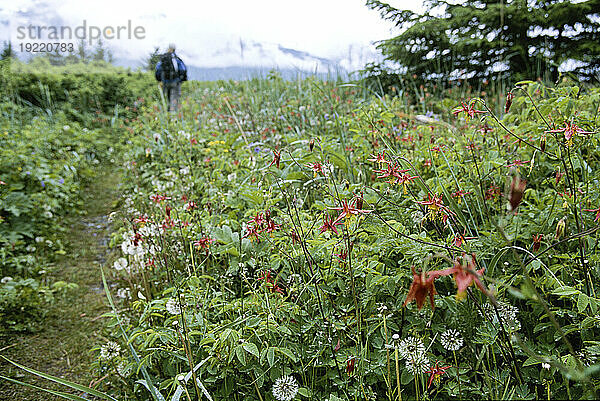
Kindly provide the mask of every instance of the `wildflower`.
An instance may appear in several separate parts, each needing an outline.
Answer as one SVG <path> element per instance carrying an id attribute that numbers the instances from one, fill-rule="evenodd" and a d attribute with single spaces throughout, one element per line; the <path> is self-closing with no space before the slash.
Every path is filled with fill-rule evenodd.
<path id="1" fill-rule="evenodd" d="M 439 384 L 441 376 L 445 374 L 445 371 L 451 367 L 452 366 L 440 367 L 439 368 L 439 363 L 437 360 L 435 366 L 433 366 L 427 371 L 426 371 L 422 373 L 427 373 L 431 375 L 428 384 L 428 388 L 432 386 L 430 385 L 435 381 L 437 386 L 437 384 Z"/>
<path id="2" fill-rule="evenodd" d="M 509 210 L 515 210 L 519 205 L 523 197 L 526 186 L 527 181 L 523 180 L 516 176 L 514 176 L 512 181 L 510 189 L 509 198 Z"/>
<path id="3" fill-rule="evenodd" d="M 353 202 L 349 205 L 347 200 L 342 200 L 342 206 L 340 207 L 328 208 L 334 210 L 339 210 L 341 213 L 332 224 L 334 225 L 343 219 L 345 219 L 347 223 L 349 217 L 353 215 L 368 214 L 373 210 L 364 210 L 360 207 L 356 207 L 359 198 L 355 198 Z"/>
<path id="4" fill-rule="evenodd" d="M 323 171 L 323 166 L 321 163 L 317 162 L 313 163 L 304 165 L 307 167 L 312 168 L 312 169 L 314 173 L 314 177 L 318 177 L 317 176 L 319 173 L 324 174 Z"/>
<path id="5" fill-rule="evenodd" d="M 208 250 L 210 243 L 214 242 L 215 240 L 208 237 L 203 237 L 198 240 L 194 242 L 194 246 L 198 249 L 201 249 Z"/>
<path id="6" fill-rule="evenodd" d="M 451 351 L 455 351 L 459 350 L 462 346 L 464 341 L 459 331 L 452 329 L 448 329 L 442 333 L 440 338 L 440 342 L 445 349 Z"/>
<path id="7" fill-rule="evenodd" d="M 319 228 L 319 232 L 322 233 L 329 230 L 333 231 L 336 234 L 338 234 L 337 229 L 336 230 L 335 226 L 342 223 L 340 222 L 334 223 L 332 218 L 327 214 L 324 214 L 323 221 L 323 225 Z"/>
<path id="8" fill-rule="evenodd" d="M 540 247 L 542 238 L 543 238 L 543 234 L 534 235 L 536 234 L 533 235 L 533 243 L 532 248 L 533 252 L 538 252 L 538 251 Z"/>
<path id="9" fill-rule="evenodd" d="M 409 292 L 406 299 L 402 305 L 405 306 L 414 299 L 416 301 L 418 309 L 421 309 L 428 294 L 432 309 L 435 308 L 434 296 L 437 294 L 434 283 L 435 277 L 427 277 L 425 272 L 419 273 L 418 275 L 413 265 L 412 269 L 413 277 L 413 281 L 409 289 Z"/>
<path id="10" fill-rule="evenodd" d="M 9 276 L 7 276 L 3 277 L 0 281 L 0 283 L 5 284 L 11 281 L 13 281 L 13 278 Z"/>
<path id="11" fill-rule="evenodd" d="M 355 367 L 356 358 L 353 356 L 351 356 L 347 359 L 346 364 L 346 372 L 350 377 L 354 371 Z"/>
<path id="12" fill-rule="evenodd" d="M 272 162 L 266 167 L 269 167 L 275 164 L 277 168 L 280 168 L 280 164 L 281 152 L 276 150 L 273 150 L 273 152 L 274 156 Z"/>
<path id="13" fill-rule="evenodd" d="M 565 121 L 564 127 L 558 129 L 552 130 L 544 131 L 544 133 L 562 133 L 569 146 L 572 142 L 572 137 L 575 135 L 586 135 L 593 134 L 593 132 L 585 131 L 572 122 Z"/>
<path id="14" fill-rule="evenodd" d="M 177 315 L 181 314 L 181 307 L 180 309 L 179 301 L 175 298 L 171 298 L 165 303 L 165 308 L 167 312 L 173 315 Z"/>
<path id="15" fill-rule="evenodd" d="M 519 159 L 517 159 L 512 162 L 513 163 L 507 164 L 507 167 L 521 167 L 526 165 L 531 162 L 529 161 L 523 161 Z"/>
<path id="16" fill-rule="evenodd" d="M 466 289 L 474 283 L 475 283 L 480 290 L 485 293 L 486 291 L 478 276 L 483 274 L 485 269 L 475 270 L 475 257 L 463 254 L 462 257 L 462 261 L 455 260 L 452 268 L 429 272 L 430 277 L 446 276 L 452 274 L 457 286 L 457 298 L 462 300 L 466 295 Z"/>
<path id="17" fill-rule="evenodd" d="M 114 262 L 113 266 L 115 269 L 115 270 L 119 271 L 127 268 L 128 264 L 128 263 L 127 259 L 121 257 Z"/>
<path id="18" fill-rule="evenodd" d="M 389 164 L 391 162 L 387 160 L 386 159 L 385 149 L 382 153 L 378 153 L 377 155 L 371 155 L 371 159 L 367 159 L 367 161 L 375 162 L 379 164 L 380 169 L 382 169 L 385 164 Z"/>
<path id="19" fill-rule="evenodd" d="M 411 176 L 407 174 L 402 174 L 402 176 L 398 179 L 397 184 L 402 185 L 403 185 L 404 190 L 404 194 L 408 193 L 407 192 L 407 184 L 408 184 L 413 180 L 419 176 Z"/>
<path id="20" fill-rule="evenodd" d="M 557 240 L 561 238 L 564 235 L 566 227 L 566 217 L 564 217 L 557 223 L 556 230 L 555 239 Z"/>
<path id="21" fill-rule="evenodd" d="M 417 359 L 421 357 L 425 357 L 425 347 L 421 339 L 411 336 L 409 336 L 397 343 L 398 352 L 403 359 Z M 394 340 L 394 337 L 391 338 Z"/>
<path id="22" fill-rule="evenodd" d="M 406 360 L 406 368 L 408 372 L 414 375 L 426 373 L 427 369 L 429 365 L 429 359 L 424 353 L 417 356 L 410 358 Z"/>
<path id="23" fill-rule="evenodd" d="M 108 341 L 107 343 L 101 346 L 100 353 L 100 358 L 104 360 L 109 361 L 119 356 L 121 349 L 120 345 L 117 343 L 113 341 Z"/>
<path id="24" fill-rule="evenodd" d="M 469 104 L 465 104 L 464 102 L 461 102 L 461 105 L 453 109 L 453 114 L 456 116 L 465 111 L 467 119 L 476 117 L 479 114 L 484 114 L 488 112 L 474 109 L 474 107 L 476 100 L 474 99 L 469 102 Z"/>
<path id="25" fill-rule="evenodd" d="M 543 133 L 540 138 L 540 149 L 543 151 L 541 152 L 545 152 L 547 142 L 545 133 L 544 135 Z"/>
<path id="26" fill-rule="evenodd" d="M 297 382 L 295 378 L 291 376 L 282 376 L 276 380 L 272 388 L 273 395 L 277 401 L 289 401 L 293 400 L 298 392 L 299 387 Z"/>
<path id="27" fill-rule="evenodd" d="M 395 163 L 388 163 L 386 169 L 374 170 L 374 172 L 382 175 L 378 175 L 377 178 L 390 178 L 388 183 L 392 184 L 397 180 L 395 179 L 400 179 L 402 174 L 403 174 L 409 171 L 405 169 L 399 169 L 399 165 Z"/>
<path id="28" fill-rule="evenodd" d="M 541 365 L 543 369 L 549 370 L 551 367 L 552 366 L 548 363 L 543 362 Z"/>
<path id="29" fill-rule="evenodd" d="M 511 106 L 514 98 L 514 94 L 512 92 L 508 92 L 507 96 L 506 97 L 505 109 L 505 113 L 508 113 Z"/>
<path id="30" fill-rule="evenodd" d="M 424 201 L 416 201 L 416 203 L 427 206 L 429 211 L 429 216 L 432 220 L 436 218 L 441 211 L 441 220 L 445 223 L 449 215 L 454 213 L 446 206 L 444 204 L 441 196 L 439 196 L 428 194 L 428 200 Z"/>
<path id="31" fill-rule="evenodd" d="M 486 192 L 486 197 L 485 195 L 486 200 L 494 199 L 500 196 L 501 192 L 500 187 L 492 183 Z"/>

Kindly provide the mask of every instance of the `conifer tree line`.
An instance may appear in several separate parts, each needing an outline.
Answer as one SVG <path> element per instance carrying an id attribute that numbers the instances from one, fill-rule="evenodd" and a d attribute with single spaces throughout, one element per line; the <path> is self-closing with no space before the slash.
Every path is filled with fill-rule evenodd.
<path id="1" fill-rule="evenodd" d="M 423 13 L 398 9 L 387 3 L 377 0 L 366 0 L 367 7 L 379 12 L 384 19 L 394 22 L 401 34 L 378 43 L 378 48 L 382 53 L 386 64 L 396 65 L 400 74 L 421 81 L 442 77 L 453 79 L 532 79 L 539 78 L 554 80 L 559 76 L 559 67 L 582 80 L 599 80 L 600 71 L 600 0 L 575 1 L 549 0 L 536 1 L 528 0 L 492 0 L 460 1 L 426 0 Z M 373 63 L 366 69 L 367 73 L 389 74 L 389 69 Z"/>

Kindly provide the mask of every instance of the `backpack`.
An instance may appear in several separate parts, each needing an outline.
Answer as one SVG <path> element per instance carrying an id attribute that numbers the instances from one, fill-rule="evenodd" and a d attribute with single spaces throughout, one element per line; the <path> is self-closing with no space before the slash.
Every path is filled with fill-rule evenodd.
<path id="1" fill-rule="evenodd" d="M 166 53 L 161 56 L 160 62 L 161 66 L 161 81 L 169 80 L 170 81 L 178 78 L 178 74 L 175 70 L 172 60 L 172 53 Z"/>

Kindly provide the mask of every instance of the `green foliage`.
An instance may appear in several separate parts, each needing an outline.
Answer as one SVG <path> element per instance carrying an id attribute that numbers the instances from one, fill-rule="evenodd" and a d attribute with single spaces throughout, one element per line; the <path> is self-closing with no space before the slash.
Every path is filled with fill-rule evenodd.
<path id="1" fill-rule="evenodd" d="M 558 76 L 558 67 L 567 60 L 576 60 L 577 64 L 569 67 L 574 74 L 591 79 L 597 74 L 600 64 L 595 56 L 600 50 L 600 24 L 597 15 L 599 5 L 597 0 L 590 0 L 575 3 L 555 0 L 537 1 L 515 0 L 509 1 L 485 0 L 454 2 L 433 0 L 425 2 L 426 11 L 422 14 L 406 10 L 399 10 L 380 0 L 367 0 L 367 6 L 380 12 L 383 18 L 392 21 L 404 31 L 397 36 L 383 41 L 378 46 L 387 60 L 400 64 L 402 75 L 413 76 L 423 82 L 439 77 L 454 79 L 465 78 L 475 81 L 486 78 L 496 79 L 540 77 L 555 80 Z"/>
<path id="2" fill-rule="evenodd" d="M 114 377 L 115 384 L 102 388 L 124 399 L 145 399 L 150 396 L 136 373 L 142 365 L 165 398 L 206 393 L 214 399 L 273 400 L 276 381 L 290 375 L 299 384 L 296 399 L 396 399 L 399 387 L 403 398 L 528 399 L 547 397 L 593 398 L 597 387 L 598 270 L 596 209 L 599 201 L 595 184 L 599 169 L 597 129 L 600 89 L 573 86 L 567 81 L 552 89 L 530 81 L 518 84 L 509 114 L 491 115 L 483 98 L 458 99 L 458 91 L 411 106 L 398 97 L 359 97 L 357 87 L 312 81 L 284 82 L 274 76 L 269 80 L 194 85 L 190 101 L 184 102 L 179 118 L 148 108 L 130 150 L 121 225 L 110 243 L 121 250 L 108 277 L 117 284 L 112 293 L 118 301 L 106 334 L 122 345 L 99 344 L 98 375 Z M 435 311 L 417 308 L 410 297 L 415 280 L 411 267 L 427 276 L 436 271 Z M 404 342 L 409 340 L 423 343 L 421 366 L 407 357 Z M 571 138 L 559 129 L 567 122 L 580 128 Z M 458 275 L 475 284 L 457 294 Z M 447 369 L 429 382 L 436 360 Z M 406 172 L 384 177 L 390 165 Z M 430 110 L 429 117 L 416 114 L 424 104 Z M 448 336 L 462 339 L 453 349 Z M 126 347 L 135 347 L 136 358 L 129 357 Z M 520 179 L 527 180 L 520 197 L 518 192 Z"/>
<path id="3" fill-rule="evenodd" d="M 15 73 L 6 62 L 2 62 L 3 99 L 0 103 L 0 276 L 2 280 L 0 302 L 1 330 L 21 331 L 38 329 L 53 294 L 66 295 L 74 286 L 68 283 L 51 283 L 53 272 L 52 263 L 58 256 L 66 253 L 63 236 L 65 215 L 81 211 L 80 190 L 94 178 L 96 168 L 100 163 L 109 164 L 114 161 L 128 137 L 123 118 L 133 118 L 144 103 L 133 91 L 140 88 L 137 82 L 144 82 L 143 78 L 128 79 L 126 74 L 107 71 L 103 74 L 79 75 L 60 75 L 55 72 L 35 73 Z M 97 113 L 85 113 L 85 106 L 92 107 L 83 93 L 95 94 Z M 123 101 L 123 108 L 118 107 L 118 101 Z M 114 114 L 105 115 L 104 110 Z M 31 107 L 32 102 L 40 107 Z M 25 101 L 28 96 L 33 102 Z M 113 86 L 111 90 L 103 85 Z"/>

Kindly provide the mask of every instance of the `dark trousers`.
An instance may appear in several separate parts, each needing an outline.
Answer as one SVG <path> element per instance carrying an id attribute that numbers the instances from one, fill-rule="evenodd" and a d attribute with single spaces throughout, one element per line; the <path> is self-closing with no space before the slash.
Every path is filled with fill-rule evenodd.
<path id="1" fill-rule="evenodd" d="M 163 93 L 167 102 L 169 111 L 176 111 L 178 107 L 179 100 L 181 93 L 181 82 L 172 82 L 168 83 L 163 81 Z"/>

